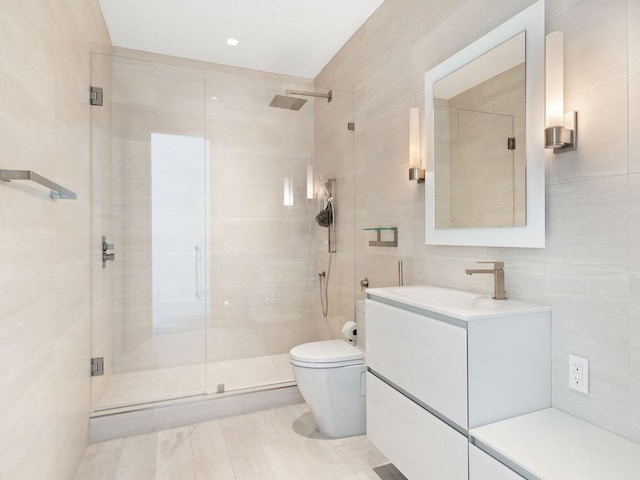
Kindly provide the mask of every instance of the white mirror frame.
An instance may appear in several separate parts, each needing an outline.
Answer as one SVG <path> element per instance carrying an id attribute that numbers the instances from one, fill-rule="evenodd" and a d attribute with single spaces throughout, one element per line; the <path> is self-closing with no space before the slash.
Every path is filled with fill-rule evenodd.
<path id="1" fill-rule="evenodd" d="M 483 246 L 545 248 L 545 199 L 544 132 L 544 0 L 540 0 L 429 71 L 425 76 L 425 136 L 426 140 L 425 217 L 425 244 L 432 245 Z M 433 87 L 436 82 L 518 34 L 526 30 L 525 50 L 526 64 L 526 226 L 516 227 L 435 229 L 434 163 L 434 120 Z"/>

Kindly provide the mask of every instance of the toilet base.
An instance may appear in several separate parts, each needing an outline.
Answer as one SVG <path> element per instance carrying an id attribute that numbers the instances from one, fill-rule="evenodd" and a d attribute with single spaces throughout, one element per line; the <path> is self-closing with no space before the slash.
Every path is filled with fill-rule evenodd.
<path id="1" fill-rule="evenodd" d="M 343 367 L 322 369 L 314 368 L 309 368 L 293 365 L 294 376 L 301 394 L 305 400 L 316 422 L 319 432 L 325 436 L 332 438 L 341 438 L 362 435 L 366 432 L 365 380 L 366 365 L 361 364 Z"/>

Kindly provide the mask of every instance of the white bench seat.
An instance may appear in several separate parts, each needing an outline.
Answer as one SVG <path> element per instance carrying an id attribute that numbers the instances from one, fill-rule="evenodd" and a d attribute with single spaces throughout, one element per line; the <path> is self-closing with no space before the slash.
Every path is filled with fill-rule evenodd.
<path id="1" fill-rule="evenodd" d="M 470 440 L 477 446 L 525 478 L 535 480 L 640 480 L 640 444 L 636 443 L 553 408 L 550 408 L 470 430 Z"/>

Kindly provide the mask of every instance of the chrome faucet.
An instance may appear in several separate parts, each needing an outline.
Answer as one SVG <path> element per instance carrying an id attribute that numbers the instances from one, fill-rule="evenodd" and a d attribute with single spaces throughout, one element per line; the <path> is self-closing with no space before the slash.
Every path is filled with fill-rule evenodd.
<path id="1" fill-rule="evenodd" d="M 493 269 L 465 269 L 465 273 L 468 275 L 477 274 L 494 274 L 494 294 L 493 299 L 500 300 L 506 300 L 505 291 L 504 266 L 504 262 L 500 261 L 480 261 L 475 263 L 488 264 L 493 264 Z"/>

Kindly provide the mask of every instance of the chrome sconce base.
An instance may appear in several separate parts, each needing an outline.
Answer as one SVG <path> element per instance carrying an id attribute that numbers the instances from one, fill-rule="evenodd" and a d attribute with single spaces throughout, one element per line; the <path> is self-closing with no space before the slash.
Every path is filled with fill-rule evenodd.
<path id="1" fill-rule="evenodd" d="M 412 181 L 417 181 L 417 183 L 424 183 L 425 179 L 425 169 L 421 169 L 417 167 L 411 167 L 413 168 L 409 168 L 409 180 Z"/>
<path id="2" fill-rule="evenodd" d="M 564 126 L 556 126 L 545 128 L 545 149 L 553 149 L 554 154 L 560 153 L 568 151 L 576 150 L 577 146 L 577 112 L 575 111 L 565 113 L 565 122 Z"/>

